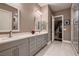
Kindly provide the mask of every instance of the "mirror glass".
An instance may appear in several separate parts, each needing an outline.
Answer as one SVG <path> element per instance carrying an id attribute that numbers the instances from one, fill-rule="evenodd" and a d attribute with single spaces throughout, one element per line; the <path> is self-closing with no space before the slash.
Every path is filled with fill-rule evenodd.
<path id="1" fill-rule="evenodd" d="M 42 30 L 46 30 L 47 23 L 44 21 L 42 21 Z"/>
<path id="2" fill-rule="evenodd" d="M 19 10 L 13 7 L 8 4 L 2 3 L 0 3 L 0 32 L 6 32 L 13 31 L 14 32 L 19 31 Z"/>
<path id="3" fill-rule="evenodd" d="M 35 31 L 41 31 L 42 27 L 41 29 L 41 14 L 38 13 L 38 11 L 35 15 Z"/>
<path id="4" fill-rule="evenodd" d="M 11 30 L 11 26 L 12 16 L 12 12 L 7 11 L 2 9 L 0 9 L 0 32 L 7 32 Z"/>

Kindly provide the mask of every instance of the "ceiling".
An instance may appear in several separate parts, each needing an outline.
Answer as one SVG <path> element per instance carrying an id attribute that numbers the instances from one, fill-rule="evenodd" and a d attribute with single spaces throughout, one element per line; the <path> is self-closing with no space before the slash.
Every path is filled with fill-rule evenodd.
<path id="1" fill-rule="evenodd" d="M 71 7 L 71 3 L 53 3 L 48 5 L 51 7 L 52 11 L 56 12 L 57 11 L 58 11 L 69 8 Z"/>
<path id="2" fill-rule="evenodd" d="M 49 5 L 53 12 L 59 11 L 65 9 L 66 9 L 71 7 L 71 3 L 48 3 L 48 5 Z M 41 7 L 47 5 L 46 3 L 44 3 L 40 4 L 42 3 L 39 4 Z"/>

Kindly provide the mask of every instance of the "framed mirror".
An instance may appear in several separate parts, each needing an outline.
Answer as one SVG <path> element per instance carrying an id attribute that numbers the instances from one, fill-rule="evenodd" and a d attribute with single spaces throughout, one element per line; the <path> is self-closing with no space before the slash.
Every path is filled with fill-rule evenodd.
<path id="1" fill-rule="evenodd" d="M 42 11 L 36 10 L 34 13 L 34 19 L 35 27 L 35 31 L 39 32 L 37 31 L 41 32 L 39 31 L 46 31 L 46 27 L 47 25 L 46 21 L 43 20 L 42 16 L 43 16 L 41 12 Z"/>
<path id="2" fill-rule="evenodd" d="M 20 20 L 19 22 L 20 18 L 20 13 L 19 9 L 15 8 L 14 7 L 9 5 L 10 4 L 0 3 L 0 32 L 9 32 L 10 31 L 15 32 L 19 32 L 20 30 Z"/>

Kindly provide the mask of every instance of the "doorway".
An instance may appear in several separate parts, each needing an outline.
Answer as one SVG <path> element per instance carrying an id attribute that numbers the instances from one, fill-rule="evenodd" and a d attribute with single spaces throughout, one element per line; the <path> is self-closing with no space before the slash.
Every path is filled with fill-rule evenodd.
<path id="1" fill-rule="evenodd" d="M 52 16 L 52 41 L 56 40 L 57 41 L 62 41 L 63 39 L 63 15 L 60 15 L 56 16 Z"/>

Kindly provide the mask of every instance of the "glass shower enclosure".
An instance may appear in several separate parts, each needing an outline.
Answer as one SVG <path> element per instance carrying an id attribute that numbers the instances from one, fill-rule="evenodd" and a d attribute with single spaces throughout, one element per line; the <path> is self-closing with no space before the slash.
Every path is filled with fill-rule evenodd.
<path id="1" fill-rule="evenodd" d="M 72 24 L 71 27 L 72 27 L 71 30 L 72 34 L 71 32 L 72 37 L 71 35 L 71 41 L 73 46 L 77 52 L 78 54 L 79 52 L 79 3 L 73 3 L 72 6 L 72 10 L 74 11 L 71 11 L 73 15 L 74 16 L 70 16 L 72 17 L 71 21 L 72 19 L 71 24 Z"/>

